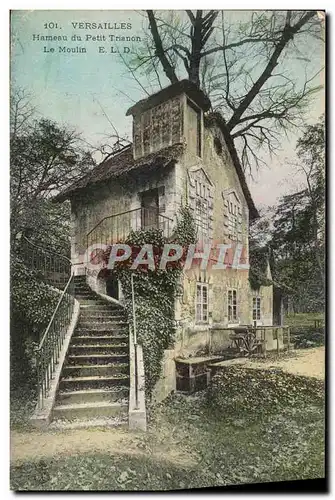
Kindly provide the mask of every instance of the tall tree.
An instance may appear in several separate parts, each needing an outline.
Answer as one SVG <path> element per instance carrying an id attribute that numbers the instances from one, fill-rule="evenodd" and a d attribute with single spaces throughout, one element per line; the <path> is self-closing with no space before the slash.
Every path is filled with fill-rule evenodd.
<path id="1" fill-rule="evenodd" d="M 69 207 L 65 204 L 55 206 L 50 199 L 52 195 L 67 187 L 91 169 L 94 164 L 90 151 L 84 148 L 79 136 L 76 132 L 44 118 L 37 119 L 34 108 L 31 103 L 29 94 L 20 90 L 13 94 L 11 102 L 10 168 L 11 180 L 10 184 L 11 194 L 11 233 L 14 240 L 17 232 L 23 232 L 45 245 L 49 243 L 57 247 L 68 242 Z"/>
<path id="2" fill-rule="evenodd" d="M 133 59 L 127 64 L 133 73 L 148 79 L 156 86 L 161 86 L 162 73 L 171 84 L 185 77 L 203 89 L 210 96 L 214 111 L 221 111 L 226 122 L 227 131 L 240 147 L 242 160 L 245 167 L 251 168 L 252 163 L 259 165 L 261 158 L 257 151 L 265 146 L 272 153 L 281 145 L 278 135 L 301 123 L 311 97 L 321 87 L 312 83 L 318 71 L 311 73 L 307 65 L 305 77 L 294 72 L 294 62 L 308 57 L 305 49 L 312 38 L 322 41 L 323 33 L 316 11 L 268 11 L 247 13 L 239 19 L 233 19 L 232 15 L 211 11 L 162 12 L 149 10 L 146 13 L 149 25 L 149 36 L 144 37 L 144 44 Z"/>
<path id="3" fill-rule="evenodd" d="M 274 227 L 270 244 L 272 249 L 275 275 L 279 281 L 288 283 L 295 290 L 294 299 L 303 308 L 316 309 L 322 307 L 324 295 L 325 277 L 324 267 L 325 263 L 325 222 L 324 218 L 325 202 L 325 163 L 324 120 L 322 117 L 317 124 L 305 127 L 305 132 L 297 144 L 297 168 L 304 174 L 302 189 L 282 197 L 276 211 L 274 219 Z"/>

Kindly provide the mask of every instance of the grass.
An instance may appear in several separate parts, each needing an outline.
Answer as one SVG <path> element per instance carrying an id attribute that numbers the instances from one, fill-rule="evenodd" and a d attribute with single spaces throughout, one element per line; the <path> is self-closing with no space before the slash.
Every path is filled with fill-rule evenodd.
<path id="1" fill-rule="evenodd" d="M 10 399 L 10 423 L 11 429 L 24 430 L 31 428 L 29 421 L 29 419 L 32 415 L 35 408 L 37 402 L 36 395 L 36 390 L 27 384 L 27 385 L 20 388 L 15 388 L 15 390 L 11 390 Z"/>
<path id="2" fill-rule="evenodd" d="M 248 483 L 318 478 L 324 477 L 324 429 L 323 384 L 303 377 L 288 376 L 283 385 L 278 387 L 278 377 L 265 375 L 262 370 L 253 370 L 252 377 L 258 379 L 253 383 L 250 379 L 250 373 L 245 380 L 245 390 L 241 392 L 241 380 L 235 384 L 236 374 L 224 375 L 226 384 L 222 385 L 216 378 L 209 392 L 198 393 L 193 396 L 172 395 L 163 403 L 151 409 L 148 434 L 142 436 L 136 435 L 137 445 L 147 456 L 123 455 L 104 453 L 93 453 L 69 456 L 64 458 L 38 460 L 13 466 L 11 472 L 11 488 L 17 490 L 96 490 L 100 491 L 171 490 Z M 193 459 L 179 463 L 165 460 L 164 454 L 159 461 L 151 451 L 160 447 L 183 452 L 183 456 Z M 262 412 L 262 400 L 265 392 L 269 393 L 267 411 Z M 236 402 L 225 408 L 227 400 Z"/>

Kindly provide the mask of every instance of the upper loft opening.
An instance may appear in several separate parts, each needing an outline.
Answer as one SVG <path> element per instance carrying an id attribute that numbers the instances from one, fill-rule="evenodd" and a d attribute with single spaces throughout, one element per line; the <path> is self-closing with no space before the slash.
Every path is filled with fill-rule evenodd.
<path id="1" fill-rule="evenodd" d="M 155 94 L 138 102 L 127 111 L 127 115 L 133 115 L 133 153 L 135 159 L 160 150 L 169 146 L 185 142 L 189 153 L 196 156 L 201 156 L 202 149 L 203 113 L 210 108 L 210 101 L 199 88 L 188 80 L 184 80 L 163 89 Z"/>

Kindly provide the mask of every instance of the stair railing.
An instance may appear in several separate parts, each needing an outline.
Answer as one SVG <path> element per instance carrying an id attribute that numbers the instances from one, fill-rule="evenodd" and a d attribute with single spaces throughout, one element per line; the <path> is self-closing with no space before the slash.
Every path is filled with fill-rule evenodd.
<path id="1" fill-rule="evenodd" d="M 134 275 L 132 272 L 131 277 L 131 282 L 132 304 L 133 327 L 133 334 L 134 356 L 134 362 L 135 382 L 134 380 L 135 386 L 135 394 L 136 408 L 140 407 L 139 406 L 139 379 L 138 366 L 137 337 L 136 314 L 135 304 L 134 281 Z"/>
<path id="2" fill-rule="evenodd" d="M 108 216 L 99 221 L 87 234 L 87 248 L 95 244 L 112 244 L 120 241 L 124 241 L 132 230 L 135 231 L 142 229 L 161 229 L 165 237 L 169 237 L 172 226 L 172 219 L 159 213 L 159 209 L 155 207 L 142 207 Z"/>
<path id="3" fill-rule="evenodd" d="M 65 256 L 44 248 L 34 243 L 24 236 L 21 236 L 17 246 L 17 250 L 25 263 L 28 267 L 37 271 L 41 274 L 41 280 L 54 288 L 56 292 L 60 293 L 59 299 L 47 326 L 41 338 L 36 351 L 37 393 L 38 408 L 43 409 L 45 399 L 49 392 L 52 379 L 63 345 L 66 334 L 71 321 L 75 303 L 74 294 L 74 277 L 71 260 Z"/>
<path id="4" fill-rule="evenodd" d="M 37 271 L 41 274 L 41 277 L 44 282 L 59 289 L 64 289 L 71 274 L 72 268 L 72 264 L 70 259 L 63 255 L 42 247 L 39 245 L 34 243 L 23 235 L 22 235 L 17 244 L 17 252 L 28 267 Z"/>
<path id="5" fill-rule="evenodd" d="M 38 346 L 36 354 L 37 376 L 37 390 L 38 406 L 41 410 L 44 405 L 44 401 L 48 394 L 54 371 L 57 364 L 67 331 L 71 321 L 74 308 L 74 274 L 72 273 L 60 297 L 46 329 Z"/>

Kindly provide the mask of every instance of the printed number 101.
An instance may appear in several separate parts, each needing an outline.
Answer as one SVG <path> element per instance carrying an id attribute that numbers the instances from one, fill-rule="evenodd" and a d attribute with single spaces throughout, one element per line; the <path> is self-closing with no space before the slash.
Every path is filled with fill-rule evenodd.
<path id="1" fill-rule="evenodd" d="M 44 25 L 44 29 L 51 29 L 58 28 L 58 24 L 53 22 L 48 22 L 50 23 L 45 23 Z"/>

